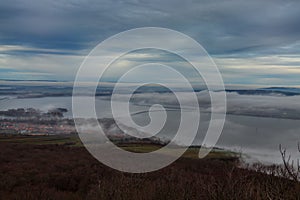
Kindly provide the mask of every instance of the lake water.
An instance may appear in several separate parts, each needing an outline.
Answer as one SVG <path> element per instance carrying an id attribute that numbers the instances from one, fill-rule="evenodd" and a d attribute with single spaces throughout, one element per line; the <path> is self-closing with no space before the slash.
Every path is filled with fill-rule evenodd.
<path id="1" fill-rule="evenodd" d="M 266 163 L 281 163 L 281 159 L 279 149 L 279 144 L 283 145 L 293 157 L 297 156 L 297 143 L 300 142 L 300 120 L 283 119 L 245 116 L 241 115 L 227 115 L 225 125 L 221 136 L 216 146 L 236 151 L 240 151 L 246 155 L 245 157 L 246 161 L 251 162 L 260 161 Z M 44 98 L 13 99 L 4 99 L 0 100 L 0 110 L 6 110 L 12 108 L 36 108 L 45 111 L 52 108 L 59 107 L 66 108 L 70 111 L 66 112 L 66 117 L 72 117 L 72 97 L 46 97 Z M 167 110 L 168 120 L 165 126 L 159 134 L 160 137 L 167 138 L 172 138 L 176 132 L 178 127 L 180 115 L 180 111 L 175 109 Z M 147 106 L 131 105 L 130 109 L 132 113 L 136 113 L 132 117 L 135 122 L 142 125 L 149 123 L 149 115 Z M 112 116 L 110 112 L 110 102 L 101 98 L 97 98 L 96 103 L 96 107 L 98 118 L 109 118 Z M 201 118 L 200 127 L 196 138 L 193 144 L 201 144 L 209 122 L 210 115 L 206 113 L 201 113 Z M 86 111 L 82 105 L 82 112 Z"/>

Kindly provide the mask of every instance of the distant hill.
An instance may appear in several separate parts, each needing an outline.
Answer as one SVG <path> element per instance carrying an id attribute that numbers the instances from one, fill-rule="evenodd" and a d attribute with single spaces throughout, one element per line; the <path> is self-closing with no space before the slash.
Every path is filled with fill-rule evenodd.
<path id="1" fill-rule="evenodd" d="M 244 89 L 238 90 L 240 89 L 234 90 L 226 90 L 226 92 L 235 92 L 241 95 L 274 95 L 291 96 L 295 96 L 300 95 L 300 88 L 294 88 L 276 87 L 270 87 L 268 88 L 250 89 Z"/>

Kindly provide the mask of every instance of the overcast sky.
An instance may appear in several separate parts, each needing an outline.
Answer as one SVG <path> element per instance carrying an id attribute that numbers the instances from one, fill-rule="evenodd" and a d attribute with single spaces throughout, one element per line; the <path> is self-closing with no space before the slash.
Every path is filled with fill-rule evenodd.
<path id="1" fill-rule="evenodd" d="M 35 0 L 0 0 L 0 79 L 31 79 L 74 80 L 76 72 L 84 58 L 98 43 L 119 32 L 134 28 L 151 26 L 169 28 L 183 33 L 193 38 L 201 44 L 213 58 L 222 73 L 225 84 L 268 85 L 300 86 L 300 2 L 296 0 L 268 0 L 264 1 L 258 0 L 247 1 L 235 0 L 222 1 L 208 0 L 190 0 L 186 1 L 178 0 L 141 0 L 124 1 L 98 0 L 78 0 L 72 1 L 60 0 L 56 1 L 50 0 L 39 1 Z"/>

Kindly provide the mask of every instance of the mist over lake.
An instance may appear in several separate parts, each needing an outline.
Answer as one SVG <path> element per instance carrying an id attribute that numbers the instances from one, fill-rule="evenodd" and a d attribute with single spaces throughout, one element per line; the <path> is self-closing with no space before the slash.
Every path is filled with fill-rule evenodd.
<path id="1" fill-rule="evenodd" d="M 299 119 L 292 119 L 281 117 L 269 117 L 270 112 L 275 113 L 274 116 L 278 116 L 279 111 L 283 112 L 287 115 L 294 116 L 291 111 L 299 109 L 297 106 L 300 99 L 300 96 L 290 97 L 276 96 L 278 97 L 253 95 L 251 100 L 246 96 L 235 94 L 228 97 L 228 112 L 224 128 L 221 136 L 216 146 L 245 153 L 244 159 L 248 162 L 254 162 L 258 161 L 268 163 L 281 163 L 281 158 L 279 150 L 279 144 L 282 144 L 292 156 L 296 156 L 297 144 L 300 140 L 300 132 Z M 59 107 L 68 109 L 68 113 L 65 113 L 65 117 L 72 118 L 72 97 L 68 96 L 64 97 L 27 98 L 23 99 L 17 98 L 2 98 L 0 101 L 0 110 L 4 110 L 18 108 L 34 108 L 46 111 L 50 109 Z M 168 118 L 164 128 L 156 135 L 164 139 L 172 139 L 176 133 L 180 119 L 180 109 L 177 107 L 168 99 L 168 104 L 166 110 Z M 149 124 L 149 109 L 151 102 L 140 101 L 137 97 L 130 105 L 130 110 L 134 121 L 141 126 Z M 210 115 L 206 107 L 204 98 L 202 98 L 201 111 L 202 109 L 199 130 L 193 144 L 197 145 L 201 145 L 209 123 Z M 112 118 L 110 106 L 110 102 L 108 97 L 96 97 L 96 109 L 98 118 Z M 284 111 L 280 102 L 289 102 L 286 111 Z M 246 106 L 249 101 L 253 102 L 252 106 Z M 187 109 L 183 109 L 182 112 L 191 112 Z M 84 113 L 85 109 L 83 104 L 82 111 Z M 257 117 L 253 114 L 260 112 Z M 264 109 L 259 111 L 258 107 Z M 252 100 L 256 98 L 256 103 Z M 268 107 L 273 106 L 272 110 Z M 294 106 L 294 109 L 288 109 Z M 164 112 L 159 110 L 155 112 Z M 264 113 L 266 116 L 261 115 Z"/>

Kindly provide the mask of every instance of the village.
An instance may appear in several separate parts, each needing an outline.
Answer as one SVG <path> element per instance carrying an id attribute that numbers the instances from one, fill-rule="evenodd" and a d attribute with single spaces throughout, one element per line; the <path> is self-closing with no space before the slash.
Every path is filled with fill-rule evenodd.
<path id="1" fill-rule="evenodd" d="M 60 120 L 56 122 L 58 123 L 46 123 L 43 121 L 34 121 L 30 122 L 30 121 L 27 122 L 15 120 L 0 120 L 0 134 L 13 134 L 34 135 L 42 135 L 63 134 L 75 134 L 76 132 L 74 125 L 68 122 L 70 121 L 68 120 Z"/>
<path id="2" fill-rule="evenodd" d="M 57 108 L 46 111 L 48 112 L 43 112 L 39 110 L 31 108 L 23 109 L 25 108 L 20 108 L 16 109 L 12 109 L 5 111 L 0 111 L 0 134 L 12 134 L 35 135 L 40 135 L 63 134 L 75 134 L 76 132 L 73 120 L 64 117 L 63 113 L 67 112 L 67 109 L 61 108 Z"/>

